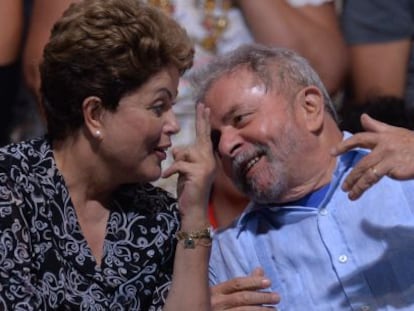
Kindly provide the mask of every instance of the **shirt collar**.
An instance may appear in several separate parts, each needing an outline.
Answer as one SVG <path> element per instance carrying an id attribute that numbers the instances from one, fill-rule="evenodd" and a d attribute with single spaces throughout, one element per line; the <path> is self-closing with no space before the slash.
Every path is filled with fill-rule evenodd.
<path id="1" fill-rule="evenodd" d="M 327 190 L 325 188 L 325 196 L 316 207 L 307 207 L 303 205 L 299 205 L 301 200 L 296 201 L 294 205 L 290 204 L 282 205 L 262 204 L 251 201 L 246 208 L 237 221 L 235 225 L 239 228 L 239 232 L 244 230 L 250 218 L 262 210 L 265 209 L 275 212 L 279 211 L 281 209 L 292 209 L 297 208 L 303 211 L 310 211 L 318 209 L 328 201 L 340 184 L 343 176 L 348 169 L 357 161 L 369 152 L 367 149 L 360 148 L 356 148 L 337 157 L 337 163 L 330 183 Z M 353 135 L 348 132 L 343 132 L 343 141 Z"/>

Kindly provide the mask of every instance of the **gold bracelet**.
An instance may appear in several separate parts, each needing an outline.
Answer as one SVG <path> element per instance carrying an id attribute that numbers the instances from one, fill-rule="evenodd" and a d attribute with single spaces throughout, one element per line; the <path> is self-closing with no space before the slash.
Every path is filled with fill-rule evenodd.
<path id="1" fill-rule="evenodd" d="M 212 230 L 210 226 L 208 227 L 198 231 L 192 232 L 178 231 L 176 234 L 176 238 L 180 241 L 184 241 L 184 248 L 189 249 L 194 249 L 196 245 L 201 244 L 199 245 L 206 246 L 206 247 L 211 246 L 212 238 Z M 203 241 L 205 242 L 200 242 Z"/>

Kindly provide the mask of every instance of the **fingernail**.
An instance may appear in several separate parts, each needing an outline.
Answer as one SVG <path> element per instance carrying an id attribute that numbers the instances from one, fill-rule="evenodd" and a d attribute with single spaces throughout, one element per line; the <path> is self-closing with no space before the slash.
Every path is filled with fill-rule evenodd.
<path id="1" fill-rule="evenodd" d="M 265 287 L 269 287 L 271 285 L 271 281 L 268 279 L 266 278 L 262 280 L 262 286 Z"/>
<path id="2" fill-rule="evenodd" d="M 352 199 L 352 201 L 356 200 L 357 196 L 357 195 L 352 192 L 349 192 L 348 196 L 351 201 Z"/>
<path id="3" fill-rule="evenodd" d="M 272 293 L 271 298 L 273 303 L 278 303 L 280 300 L 280 298 L 278 294 Z"/>

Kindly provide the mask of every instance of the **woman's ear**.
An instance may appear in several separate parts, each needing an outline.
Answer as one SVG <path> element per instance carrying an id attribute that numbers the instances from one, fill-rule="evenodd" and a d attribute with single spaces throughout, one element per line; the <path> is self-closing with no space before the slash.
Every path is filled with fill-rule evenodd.
<path id="1" fill-rule="evenodd" d="M 82 107 L 85 127 L 89 134 L 96 138 L 100 139 L 103 135 L 102 126 L 103 115 L 105 111 L 104 107 L 102 106 L 102 102 L 100 98 L 95 96 L 90 96 L 83 100 Z"/>
<path id="2" fill-rule="evenodd" d="M 324 119 L 325 115 L 325 107 L 324 98 L 322 92 L 315 86 L 308 86 L 301 90 L 298 95 L 297 100 L 300 99 L 300 104 L 299 106 L 302 113 L 304 122 L 306 127 L 309 131 L 314 133 L 319 131 L 323 126 Z"/>

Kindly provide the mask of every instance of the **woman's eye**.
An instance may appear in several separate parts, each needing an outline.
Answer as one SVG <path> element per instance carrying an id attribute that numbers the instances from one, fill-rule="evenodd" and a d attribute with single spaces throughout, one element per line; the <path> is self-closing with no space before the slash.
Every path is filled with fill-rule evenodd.
<path id="1" fill-rule="evenodd" d="M 150 109 L 156 114 L 156 116 L 160 117 L 163 113 L 169 109 L 170 106 L 171 108 L 171 104 L 169 104 L 165 102 L 161 102 L 161 103 L 154 104 Z"/>
<path id="2" fill-rule="evenodd" d="M 158 106 L 154 106 L 151 108 L 157 116 L 161 116 L 164 110 L 163 105 L 156 105 Z"/>

